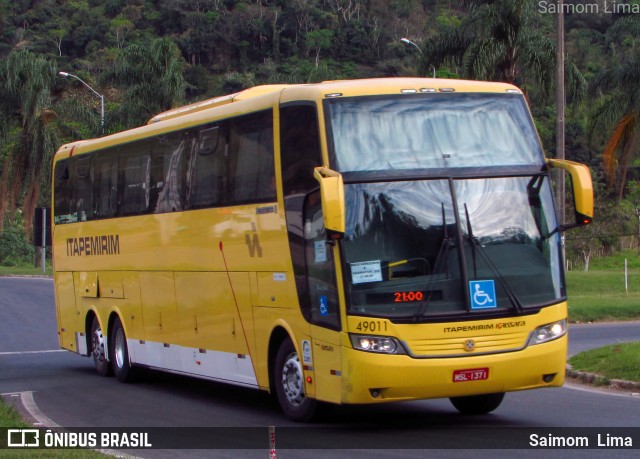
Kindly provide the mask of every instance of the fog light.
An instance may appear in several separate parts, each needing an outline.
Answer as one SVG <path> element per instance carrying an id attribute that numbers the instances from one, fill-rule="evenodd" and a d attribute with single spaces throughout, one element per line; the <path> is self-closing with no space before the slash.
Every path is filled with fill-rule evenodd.
<path id="1" fill-rule="evenodd" d="M 547 374 L 543 375 L 543 380 L 545 383 L 549 383 L 552 382 L 555 377 L 557 373 L 552 373 L 554 374 Z"/>

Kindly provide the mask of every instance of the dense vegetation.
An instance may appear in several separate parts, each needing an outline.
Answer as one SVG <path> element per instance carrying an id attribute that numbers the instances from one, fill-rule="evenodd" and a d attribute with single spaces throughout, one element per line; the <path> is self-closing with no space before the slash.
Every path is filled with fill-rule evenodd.
<path id="1" fill-rule="evenodd" d="M 555 106 L 553 101 L 556 17 L 548 3 L 531 0 L 341 0 L 0 0 L 0 228 L 0 247 L 14 244 L 16 226 L 30 227 L 30 219 L 18 214 L 31 215 L 36 205 L 45 205 L 49 198 L 50 159 L 57 146 L 67 141 L 114 132 L 141 124 L 156 113 L 178 105 L 266 83 L 314 82 L 327 79 L 418 75 L 510 81 L 522 87 L 528 95 L 547 155 L 555 155 Z M 619 235 L 636 233 L 640 209 L 640 193 L 636 163 L 640 145 L 640 20 L 638 9 L 609 11 L 602 0 L 593 0 L 600 13 L 575 7 L 584 1 L 565 0 L 568 106 L 566 132 L 567 158 L 590 164 L 596 180 L 598 219 L 590 228 L 569 233 L 568 253 L 575 266 L 599 252 L 615 250 L 621 245 Z M 62 78 L 59 71 L 72 73 L 90 85 L 95 94 L 74 77 Z M 100 117 L 99 94 L 105 97 L 104 129 Z M 628 2 L 640 9 L 638 0 Z M 414 44 L 399 40 L 407 36 Z"/>

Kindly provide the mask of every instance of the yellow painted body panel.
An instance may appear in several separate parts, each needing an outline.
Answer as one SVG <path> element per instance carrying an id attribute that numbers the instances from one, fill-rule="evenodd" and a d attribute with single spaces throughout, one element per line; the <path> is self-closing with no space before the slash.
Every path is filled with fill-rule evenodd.
<path id="1" fill-rule="evenodd" d="M 60 347 L 68 349 L 77 352 L 74 333 L 79 327 L 77 323 L 79 314 L 76 307 L 76 293 L 74 287 L 73 273 L 57 272 L 54 277 L 56 289 L 56 309 L 58 321 L 58 334 Z"/>

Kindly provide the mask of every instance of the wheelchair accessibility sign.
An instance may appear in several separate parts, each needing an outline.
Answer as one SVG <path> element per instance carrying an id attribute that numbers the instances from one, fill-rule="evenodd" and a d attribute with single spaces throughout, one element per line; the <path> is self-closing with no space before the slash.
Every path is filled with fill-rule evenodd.
<path id="1" fill-rule="evenodd" d="M 481 281 L 470 281 L 469 285 L 471 301 L 471 309 L 473 310 L 495 308 L 497 307 L 497 301 L 495 289 L 495 284 L 493 280 L 485 280 Z"/>
<path id="2" fill-rule="evenodd" d="M 329 314 L 328 307 L 329 307 L 328 303 L 328 299 L 327 296 L 322 295 L 321 297 L 320 295 L 320 315 L 323 316 L 328 316 Z"/>

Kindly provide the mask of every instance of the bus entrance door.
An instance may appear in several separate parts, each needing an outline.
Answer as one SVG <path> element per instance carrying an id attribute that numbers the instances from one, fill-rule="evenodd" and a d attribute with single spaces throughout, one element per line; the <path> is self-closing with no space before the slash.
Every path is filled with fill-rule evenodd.
<path id="1" fill-rule="evenodd" d="M 342 361 L 341 357 L 340 336 L 339 332 L 322 327 L 316 326 L 311 326 L 312 340 L 312 345 L 315 375 L 316 399 L 336 403 L 340 403 L 341 399 Z"/>

